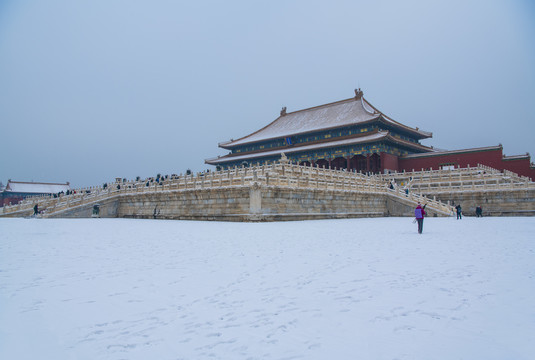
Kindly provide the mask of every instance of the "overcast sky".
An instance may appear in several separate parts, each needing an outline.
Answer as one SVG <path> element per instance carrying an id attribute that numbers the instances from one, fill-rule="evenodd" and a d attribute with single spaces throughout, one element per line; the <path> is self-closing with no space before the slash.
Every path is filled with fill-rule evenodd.
<path id="1" fill-rule="evenodd" d="M 80 0 L 0 0 L 0 180 L 59 182 L 70 181 L 73 187 L 99 185 L 118 177 L 135 178 L 208 169 L 203 160 L 228 153 L 217 143 L 249 134 L 276 119 L 283 105 L 290 112 L 352 97 L 354 88 L 361 87 L 368 102 L 399 122 L 434 133 L 424 144 L 451 150 L 503 144 L 505 155 L 535 154 L 535 5 L 530 0 L 366 1 L 276 1 Z"/>

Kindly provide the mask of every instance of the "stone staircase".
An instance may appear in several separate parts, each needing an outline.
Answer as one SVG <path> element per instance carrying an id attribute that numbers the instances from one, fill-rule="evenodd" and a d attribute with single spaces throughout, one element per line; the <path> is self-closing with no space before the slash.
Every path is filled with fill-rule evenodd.
<path id="1" fill-rule="evenodd" d="M 504 191 L 522 189 L 535 189 L 535 183 L 528 178 L 520 176 L 507 170 L 503 172 L 483 165 L 479 165 L 475 167 L 441 170 L 433 170 L 409 172 L 398 172 L 382 175 L 382 179 L 389 182 L 395 187 L 430 196 L 442 193 L 480 191 Z"/>

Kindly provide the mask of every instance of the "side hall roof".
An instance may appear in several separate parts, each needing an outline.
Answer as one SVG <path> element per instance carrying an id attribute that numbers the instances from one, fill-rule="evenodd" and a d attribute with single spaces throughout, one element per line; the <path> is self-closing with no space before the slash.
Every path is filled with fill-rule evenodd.
<path id="1" fill-rule="evenodd" d="M 64 191 L 70 190 L 70 186 L 68 182 L 63 184 L 64 183 L 50 183 L 28 182 L 21 182 L 13 181 L 9 180 L 4 191 L 9 192 L 19 193 L 36 194 L 54 194 L 59 192 Z"/>
<path id="2" fill-rule="evenodd" d="M 422 158 L 436 156 L 450 155 L 457 154 L 468 153 L 488 151 L 498 151 L 496 150 L 502 151 L 502 145 L 498 145 L 496 146 L 491 146 L 485 147 L 473 148 L 454 150 L 435 150 L 434 152 L 422 153 L 404 155 L 399 159 L 407 159 Z"/>
<path id="3" fill-rule="evenodd" d="M 355 91 L 356 96 L 352 98 L 293 112 L 286 113 L 284 108 L 279 117 L 271 123 L 259 130 L 251 134 L 239 139 L 220 143 L 219 146 L 226 149 L 231 149 L 237 146 L 267 140 L 287 137 L 299 134 L 307 133 L 347 126 L 367 123 L 373 120 L 377 120 L 410 133 L 417 139 L 420 139 L 432 137 L 432 133 L 419 130 L 418 128 L 412 128 L 398 122 L 385 115 L 363 98 L 361 89 Z"/>

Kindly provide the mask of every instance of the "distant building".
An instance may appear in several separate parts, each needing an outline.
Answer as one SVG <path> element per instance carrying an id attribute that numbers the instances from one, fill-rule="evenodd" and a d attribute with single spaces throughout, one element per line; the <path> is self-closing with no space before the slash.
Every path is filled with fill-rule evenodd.
<path id="1" fill-rule="evenodd" d="M 47 195 L 56 194 L 70 190 L 69 182 L 63 183 L 51 183 L 29 182 L 20 182 L 9 180 L 4 189 L 0 193 L 0 206 L 3 206 L 11 204 L 16 204 L 27 197 L 39 195 Z"/>
<path id="2" fill-rule="evenodd" d="M 507 157 L 502 154 L 502 145 L 480 148 L 449 151 L 438 150 L 420 143 L 420 140 L 432 137 L 432 133 L 413 128 L 396 121 L 381 112 L 364 98 L 362 90 L 358 89 L 355 93 L 355 97 L 290 113 L 283 108 L 278 118 L 259 130 L 241 138 L 220 143 L 219 147 L 230 150 L 229 154 L 205 160 L 205 163 L 225 169 L 237 166 L 269 163 L 279 160 L 283 152 L 290 162 L 329 168 L 375 173 L 382 173 L 394 171 L 430 169 L 444 169 L 470 166 L 485 165 L 501 170 L 506 169 L 531 178 L 535 178 L 535 166 L 531 163 L 529 154 Z"/>

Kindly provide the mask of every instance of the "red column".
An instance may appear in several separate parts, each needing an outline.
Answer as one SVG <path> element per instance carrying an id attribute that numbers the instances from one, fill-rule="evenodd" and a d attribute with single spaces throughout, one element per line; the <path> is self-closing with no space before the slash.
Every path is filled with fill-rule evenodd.
<path id="1" fill-rule="evenodd" d="M 366 154 L 366 172 L 369 172 L 370 170 L 370 154 Z"/>
<path id="2" fill-rule="evenodd" d="M 331 168 L 331 158 L 328 158 L 328 166 L 330 170 Z"/>

